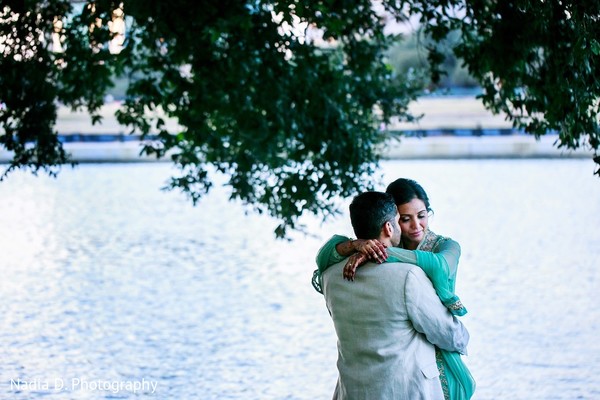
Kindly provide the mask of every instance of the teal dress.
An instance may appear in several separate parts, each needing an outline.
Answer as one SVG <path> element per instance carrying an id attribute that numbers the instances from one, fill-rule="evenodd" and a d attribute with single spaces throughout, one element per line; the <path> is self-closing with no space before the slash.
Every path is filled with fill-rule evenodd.
<path id="1" fill-rule="evenodd" d="M 439 298 L 452 314 L 461 316 L 468 312 L 454 292 L 457 268 L 460 255 L 460 247 L 458 243 L 450 239 L 438 235 L 428 230 L 425 236 L 415 251 L 398 248 L 387 248 L 388 258 L 385 262 L 401 262 L 414 264 L 420 267 L 430 279 Z M 475 389 L 475 382 L 459 353 L 446 351 L 436 347 L 436 359 L 445 400 L 467 400 L 471 398 Z M 312 282 L 315 289 L 321 293 L 321 275 L 328 267 L 347 258 L 336 252 L 336 245 L 351 239 L 345 236 L 335 235 L 319 250 L 316 261 L 318 268 L 314 273 Z"/>

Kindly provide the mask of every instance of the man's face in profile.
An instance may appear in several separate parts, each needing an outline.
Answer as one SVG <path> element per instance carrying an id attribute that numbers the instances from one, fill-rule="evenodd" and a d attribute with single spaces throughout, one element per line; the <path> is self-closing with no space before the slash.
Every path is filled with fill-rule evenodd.
<path id="1" fill-rule="evenodd" d="M 395 248 L 396 247 L 400 244 L 401 238 L 401 228 L 399 222 L 400 216 L 401 215 L 397 212 L 394 218 L 391 222 L 392 223 L 393 233 L 391 239 L 392 244 Z"/>

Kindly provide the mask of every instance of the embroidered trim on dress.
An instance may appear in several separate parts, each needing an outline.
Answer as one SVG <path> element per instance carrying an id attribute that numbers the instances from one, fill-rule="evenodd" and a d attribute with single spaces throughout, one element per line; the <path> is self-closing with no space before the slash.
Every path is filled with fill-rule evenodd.
<path id="1" fill-rule="evenodd" d="M 453 315 L 464 316 L 467 312 L 467 311 L 460 300 L 459 300 L 455 302 L 447 305 L 446 306 L 450 311 Z"/>
<path id="2" fill-rule="evenodd" d="M 433 252 L 436 247 L 448 238 L 438 235 L 431 231 L 427 230 L 422 241 L 421 241 L 417 247 L 417 251 L 418 250 Z"/>
<path id="3" fill-rule="evenodd" d="M 451 310 L 458 310 L 464 308 L 460 300 L 459 300 L 454 303 L 447 305 L 447 307 Z"/>
<path id="4" fill-rule="evenodd" d="M 313 272 L 313 275 L 311 281 L 313 287 L 318 293 L 323 294 L 323 291 L 321 281 L 321 276 L 318 269 Z"/>
<path id="5" fill-rule="evenodd" d="M 440 380 L 444 397 L 445 400 L 450 400 L 449 390 L 449 386 L 444 362 L 442 358 L 441 352 L 439 348 L 435 347 L 435 352 L 436 362 L 440 376 Z"/>

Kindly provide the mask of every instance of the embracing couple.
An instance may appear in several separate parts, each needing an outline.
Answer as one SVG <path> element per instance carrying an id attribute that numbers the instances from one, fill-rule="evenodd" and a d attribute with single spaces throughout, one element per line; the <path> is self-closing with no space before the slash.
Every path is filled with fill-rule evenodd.
<path id="1" fill-rule="evenodd" d="M 318 269 L 313 276 L 313 287 L 324 295 L 326 304 L 333 321 L 338 340 L 338 379 L 333 399 L 364 400 L 466 400 L 471 398 L 476 384 L 460 356 L 465 353 L 470 334 L 457 318 L 467 312 L 454 290 L 460 251 L 458 243 L 450 239 L 437 235 L 428 229 L 428 216 L 432 213 L 427 195 L 421 186 L 413 180 L 399 179 L 389 185 L 385 192 L 365 192 L 354 198 L 350 206 L 350 217 L 357 240 L 335 235 L 319 251 L 317 258 Z"/>

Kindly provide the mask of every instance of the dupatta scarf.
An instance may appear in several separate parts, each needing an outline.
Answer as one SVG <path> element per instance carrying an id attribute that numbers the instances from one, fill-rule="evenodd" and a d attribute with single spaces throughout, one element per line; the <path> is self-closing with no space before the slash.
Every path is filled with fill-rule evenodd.
<path id="1" fill-rule="evenodd" d="M 422 268 L 431 281 L 442 303 L 455 315 L 463 316 L 467 311 L 455 293 L 455 285 L 456 275 L 451 272 L 443 257 L 439 257 L 445 261 L 433 260 L 447 239 L 428 230 L 416 251 L 417 265 Z M 436 346 L 436 359 L 445 400 L 467 400 L 471 398 L 475 390 L 475 381 L 459 353 L 442 350 Z"/>

